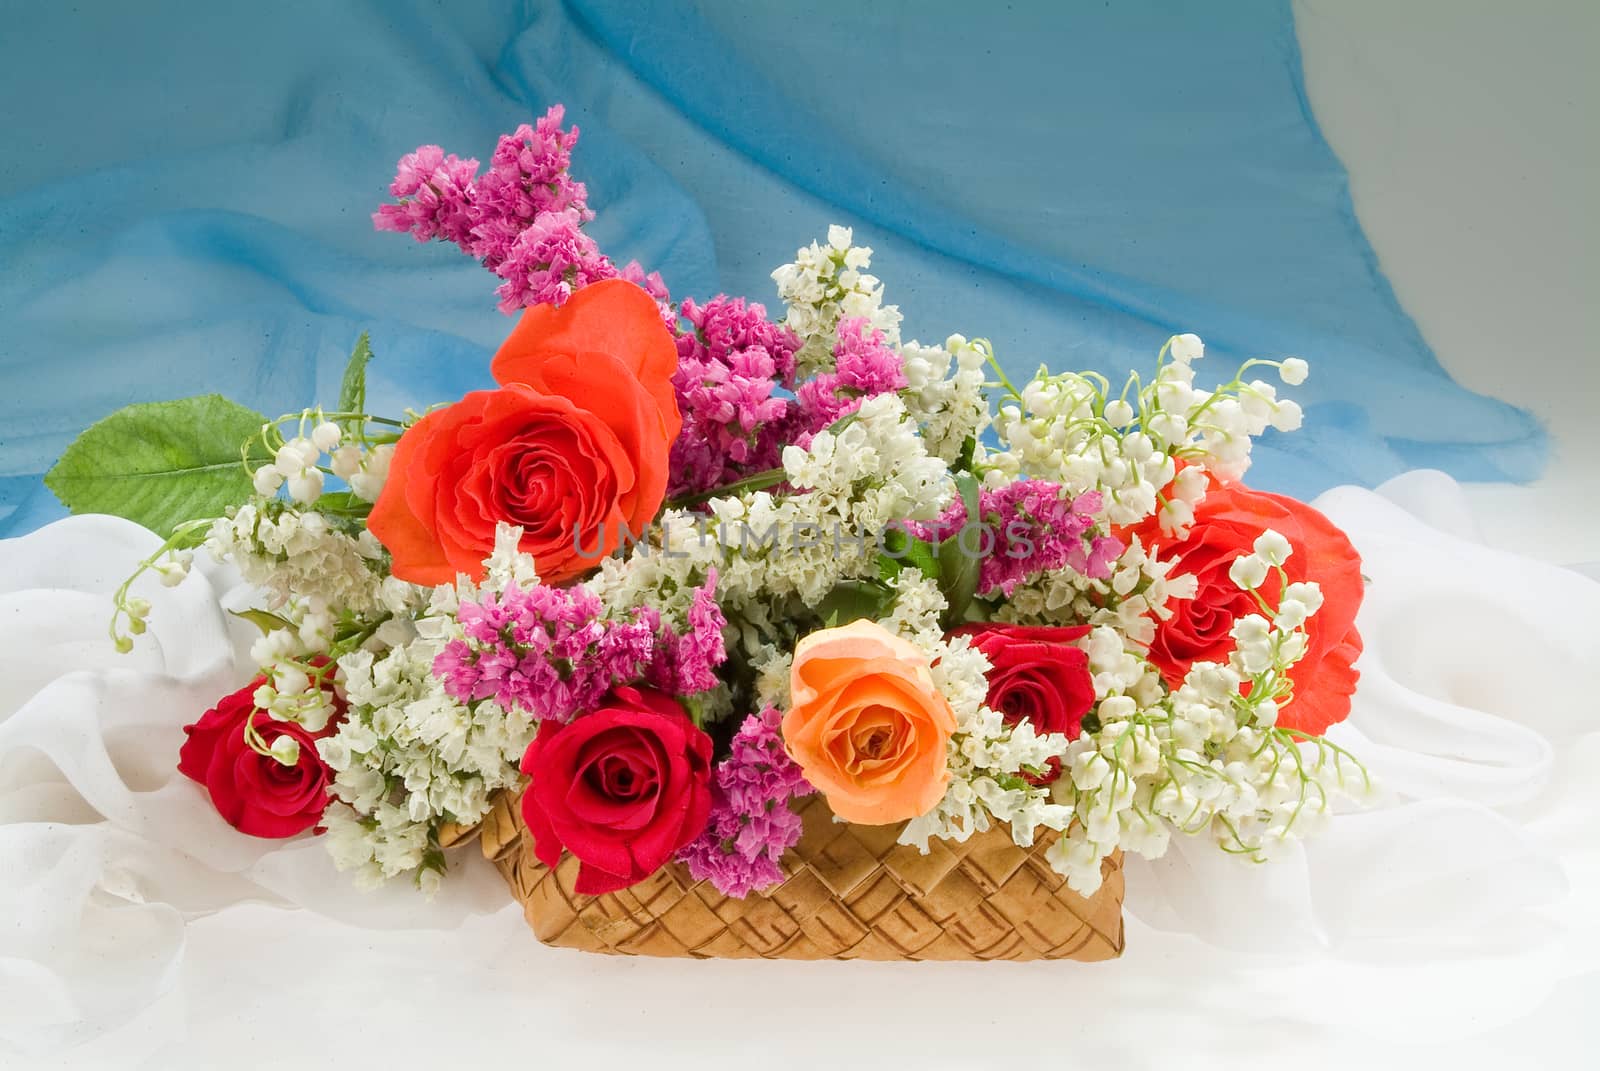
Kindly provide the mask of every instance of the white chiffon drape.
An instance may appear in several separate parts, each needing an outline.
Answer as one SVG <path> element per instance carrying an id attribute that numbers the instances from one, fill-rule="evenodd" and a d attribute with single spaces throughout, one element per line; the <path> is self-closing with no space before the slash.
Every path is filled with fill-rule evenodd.
<path id="1" fill-rule="evenodd" d="M 229 617 L 230 573 L 205 566 L 174 590 L 150 585 L 150 631 L 129 656 L 116 655 L 106 632 L 110 594 L 156 538 L 115 518 L 76 517 L 0 545 L 0 1064 L 315 1067 L 385 1058 L 468 1066 L 534 1059 L 729 1066 L 735 1057 L 763 1066 L 985 1067 L 1004 1062 L 1098 1061 L 1109 1067 L 1413 1062 L 1421 1045 L 1468 1065 L 1567 1051 L 1600 991 L 1600 778 L 1600 582 L 1480 545 L 1459 487 L 1440 473 L 1414 472 L 1373 491 L 1340 487 L 1317 500 L 1361 550 L 1370 584 L 1359 623 L 1367 645 L 1354 714 L 1334 735 L 1365 760 L 1383 786 L 1371 808 L 1338 815 L 1318 837 L 1267 867 L 1237 862 L 1200 843 L 1178 841 L 1162 861 L 1129 861 L 1127 955 L 1113 964 L 921 965 L 626 961 L 546 949 L 535 942 L 493 871 L 466 850 L 431 904 L 405 884 L 364 892 L 337 873 L 315 837 L 269 842 L 234 833 L 174 766 L 184 725 L 247 678 L 238 652 L 250 627 Z"/>

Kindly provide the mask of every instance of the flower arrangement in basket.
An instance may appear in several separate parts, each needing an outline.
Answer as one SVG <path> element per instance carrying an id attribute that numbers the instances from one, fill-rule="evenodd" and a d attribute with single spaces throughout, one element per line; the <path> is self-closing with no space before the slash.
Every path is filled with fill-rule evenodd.
<path id="1" fill-rule="evenodd" d="M 909 341 L 850 230 L 836 226 L 774 273 L 783 317 L 741 298 L 671 301 L 660 277 L 606 259 L 583 228 L 593 216 L 568 164 L 578 134 L 556 110 L 500 140 L 487 170 L 428 145 L 403 158 L 377 227 L 454 243 L 500 277 L 500 308 L 520 318 L 490 365 L 497 388 L 388 418 L 366 412 L 367 339 L 356 345 L 336 404 L 271 419 L 215 395 L 125 408 L 84 432 L 48 476 L 72 510 L 121 514 L 166 537 L 117 595 L 112 637 L 125 650 L 145 628 L 144 572 L 181 584 L 197 549 L 234 564 L 258 593 L 257 678 L 188 726 L 177 763 L 239 832 L 265 838 L 321 833 L 338 864 L 367 884 L 406 875 L 431 892 L 455 851 L 482 850 L 501 870 L 541 940 L 597 951 L 700 956 L 1101 959 L 1121 952 L 1122 851 L 1157 857 L 1174 835 L 1208 837 L 1220 850 L 1259 861 L 1368 784 L 1364 768 L 1320 734 L 1347 714 L 1356 679 L 1360 561 L 1345 536 L 1310 506 L 1243 485 L 1253 435 L 1297 427 L 1301 411 L 1250 369 L 1300 384 L 1305 361 L 1252 361 L 1215 391 L 1193 386 L 1200 339 L 1171 337 L 1149 382 L 1044 370 L 1017 387 L 984 340 Z"/>

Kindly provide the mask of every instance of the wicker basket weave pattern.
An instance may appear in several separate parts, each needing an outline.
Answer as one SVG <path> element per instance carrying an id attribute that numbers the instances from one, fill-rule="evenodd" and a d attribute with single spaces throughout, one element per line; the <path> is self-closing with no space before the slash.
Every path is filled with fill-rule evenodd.
<path id="1" fill-rule="evenodd" d="M 1072 892 L 1043 859 L 1054 834 L 1043 837 L 1030 849 L 1017 848 L 1005 828 L 993 828 L 962 843 L 933 840 L 929 855 L 895 842 L 899 826 L 872 827 L 837 823 L 820 794 L 801 801 L 803 839 L 784 858 L 785 881 L 766 893 L 735 900 L 690 877 L 686 867 L 673 863 L 631 888 L 596 897 L 574 893 L 577 861 L 568 855 L 553 870 L 535 858 L 514 797 L 503 795 L 480 829 L 483 850 L 503 874 L 539 940 L 547 944 L 613 954 L 713 958 L 924 960 L 1058 959 L 1105 960 L 1121 954 L 1123 878 L 1120 853 L 1103 862 L 1103 886 L 1088 899 Z"/>

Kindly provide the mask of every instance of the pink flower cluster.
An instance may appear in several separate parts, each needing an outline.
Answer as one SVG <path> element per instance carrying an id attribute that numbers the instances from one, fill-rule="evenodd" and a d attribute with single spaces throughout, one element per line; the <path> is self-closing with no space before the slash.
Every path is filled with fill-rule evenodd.
<path id="1" fill-rule="evenodd" d="M 582 286 L 619 275 L 618 271 L 583 230 L 576 210 L 568 209 L 540 214 L 506 248 L 503 257 L 495 271 L 504 281 L 496 290 L 501 311 L 512 315 L 521 309 L 544 303 L 560 305 Z"/>
<path id="2" fill-rule="evenodd" d="M 1103 579 L 1110 575 L 1110 566 L 1123 552 L 1124 544 L 1113 536 L 1093 533 L 1094 515 L 1102 508 L 1102 495 L 1094 490 L 1071 497 L 1060 484 L 1041 480 L 1023 480 L 992 490 L 982 490 L 979 497 L 980 522 L 989 534 L 980 544 L 983 554 L 977 588 L 981 595 L 999 591 L 1009 597 L 1020 583 L 1040 573 L 1065 568 L 1087 577 Z M 928 525 L 907 525 L 908 530 L 923 539 L 955 540 L 966 521 L 964 504 L 957 498 L 937 520 Z"/>
<path id="3" fill-rule="evenodd" d="M 814 792 L 784 748 L 780 725 L 782 715 L 770 706 L 758 714 L 749 714 L 731 742 L 731 753 L 718 765 L 713 786 L 713 803 L 707 831 L 680 851 L 679 857 L 696 880 L 707 880 L 724 895 L 740 898 L 777 884 L 784 877 L 778 860 L 801 838 L 802 822 L 791 806 L 791 800 Z"/>
<path id="4" fill-rule="evenodd" d="M 717 573 L 711 568 L 705 584 L 695 591 L 687 616 L 687 631 L 680 636 L 667 626 L 657 624 L 658 645 L 645 679 L 655 688 L 679 696 L 699 694 L 715 688 L 719 682 L 715 671 L 727 658 L 723 631 L 728 623 L 714 596 Z M 650 615 L 652 620 L 660 622 L 653 609 L 646 608 L 640 613 Z"/>
<path id="5" fill-rule="evenodd" d="M 505 280 L 497 290 L 502 310 L 509 313 L 539 303 L 561 304 L 580 286 L 620 274 L 581 228 L 592 217 L 584 185 L 570 177 L 570 157 L 580 131 L 560 128 L 564 112 L 558 104 L 533 126 L 525 125 L 499 139 L 487 172 L 478 176 L 479 161 L 445 154 L 439 146 L 424 146 L 402 158 L 390 190 L 399 203 L 381 206 L 372 218 L 377 229 L 411 234 L 419 241 L 440 239 L 454 243 Z"/>
<path id="6" fill-rule="evenodd" d="M 467 249 L 473 244 L 472 231 L 479 221 L 475 206 L 478 161 L 445 154 L 438 145 L 425 145 L 401 158 L 390 190 L 400 203 L 381 206 L 372 218 L 377 229 L 412 234 L 418 242 L 441 238 Z"/>
<path id="7" fill-rule="evenodd" d="M 748 474 L 776 466 L 794 402 L 777 392 L 792 385 L 799 339 L 790 331 L 767 320 L 765 307 L 720 295 L 703 305 L 686 298 L 680 311 L 691 327 L 678 335 L 679 366 L 673 381 L 683 421 L 683 432 L 672 447 L 670 495 L 690 494 L 718 487 Z"/>
<path id="8" fill-rule="evenodd" d="M 447 694 L 463 704 L 489 698 L 506 708 L 526 712 L 535 719 L 565 722 L 596 707 L 614 686 L 643 680 L 670 694 L 691 695 L 716 686 L 715 667 L 727 658 L 722 635 L 725 621 L 714 600 L 715 575 L 694 595 L 687 632 L 680 636 L 651 608 L 644 608 L 630 621 L 606 619 L 601 599 L 583 587 L 509 586 L 502 594 L 484 593 L 477 601 L 463 600 L 458 615 L 465 637 L 448 643 L 432 665 Z"/>
<path id="9" fill-rule="evenodd" d="M 815 434 L 859 407 L 862 399 L 905 388 L 907 383 L 902 360 L 883 335 L 864 318 L 844 318 L 838 324 L 834 349 L 835 371 L 820 374 L 800 386 L 796 392 L 799 405 L 797 433 L 791 439 L 803 447 L 808 446 Z"/>

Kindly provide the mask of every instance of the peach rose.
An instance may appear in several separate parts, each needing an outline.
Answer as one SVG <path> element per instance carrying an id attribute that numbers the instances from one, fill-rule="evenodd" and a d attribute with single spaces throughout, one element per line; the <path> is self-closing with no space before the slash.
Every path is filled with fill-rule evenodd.
<path id="1" fill-rule="evenodd" d="M 781 722 L 785 744 L 809 782 L 823 793 L 835 815 L 851 822 L 878 826 L 908 820 L 931 811 L 943 796 L 948 782 L 947 744 L 955 728 L 955 714 L 934 683 L 926 654 L 874 622 L 863 620 L 806 635 L 796 646 L 791 674 L 791 705 Z"/>

